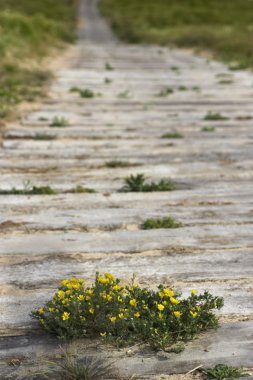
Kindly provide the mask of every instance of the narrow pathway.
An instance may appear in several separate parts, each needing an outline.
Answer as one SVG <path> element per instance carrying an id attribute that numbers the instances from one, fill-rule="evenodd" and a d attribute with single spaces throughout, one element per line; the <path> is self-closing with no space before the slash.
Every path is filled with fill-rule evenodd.
<path id="1" fill-rule="evenodd" d="M 56 73 L 57 77 L 51 89 L 51 96 L 38 111 L 29 113 L 21 125 L 10 125 L 6 131 L 0 154 L 1 189 L 22 188 L 27 181 L 36 186 L 47 185 L 58 191 L 57 195 L 26 196 L 20 195 L 0 196 L 0 245 L 1 285 L 0 298 L 1 320 L 1 361 L 4 378 L 15 378 L 16 374 L 37 365 L 57 349 L 57 342 L 37 333 L 36 326 L 28 314 L 52 295 L 61 279 L 74 276 L 92 280 L 96 271 L 109 271 L 124 279 L 130 278 L 133 272 L 137 273 L 140 284 L 153 287 L 162 282 L 169 283 L 186 293 L 193 287 L 201 291 L 206 289 L 225 298 L 225 306 L 221 312 L 222 327 L 216 332 L 210 332 L 187 346 L 186 350 L 178 355 L 137 351 L 133 356 L 113 350 L 106 354 L 117 358 L 117 365 L 123 375 L 137 374 L 144 375 L 187 372 L 199 364 L 229 363 L 235 365 L 253 366 L 253 244 L 252 233 L 253 199 L 252 195 L 253 117 L 252 99 L 253 93 L 253 75 L 248 72 L 228 70 L 223 64 L 207 60 L 182 51 L 153 46 L 135 46 L 118 43 L 98 13 L 95 2 L 83 0 L 81 11 L 80 39 L 72 55 L 65 63 L 65 67 Z M 170 179 L 176 182 L 178 190 L 171 192 L 149 193 L 118 193 L 127 175 L 142 173 L 151 180 Z M 172 216 L 184 224 L 178 229 L 141 230 L 141 225 L 146 218 Z M 70 90 L 73 86 L 94 91 L 95 98 L 87 99 Z M 79 185 L 95 189 L 97 194 L 81 194 L 68 192 Z M 49 126 L 56 117 L 66 119 L 68 126 L 59 128 Z M 224 120 L 204 120 L 210 112 L 224 116 Z M 13 358 L 18 358 L 22 364 L 19 368 L 6 365 Z M 112 168 L 111 160 L 125 162 L 125 167 Z M 180 133 L 183 138 L 164 138 L 165 134 Z M 90 352 L 97 351 L 91 344 Z"/>

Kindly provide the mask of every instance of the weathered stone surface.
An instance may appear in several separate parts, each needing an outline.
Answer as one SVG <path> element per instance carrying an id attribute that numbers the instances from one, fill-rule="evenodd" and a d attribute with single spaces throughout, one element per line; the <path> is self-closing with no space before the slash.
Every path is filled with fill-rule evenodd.
<path id="1" fill-rule="evenodd" d="M 253 366 L 252 350 L 253 290 L 253 227 L 252 166 L 253 150 L 252 73 L 244 71 L 230 72 L 224 64 L 198 57 L 187 52 L 167 48 L 125 45 L 117 41 L 98 14 L 95 1 L 82 0 L 79 41 L 64 65 L 56 71 L 56 79 L 50 90 L 50 97 L 37 109 L 32 110 L 20 123 L 12 123 L 5 129 L 0 154 L 1 189 L 22 188 L 28 180 L 34 185 L 49 185 L 58 191 L 57 195 L 43 196 L 0 195 L 0 248 L 1 374 L 4 379 L 21 377 L 31 370 L 37 370 L 58 353 L 58 341 L 43 335 L 37 335 L 38 328 L 29 313 L 50 298 L 62 278 L 73 276 L 84 277 L 91 283 L 96 271 L 110 271 L 126 281 L 135 271 L 141 285 L 155 287 L 162 282 L 169 284 L 186 294 L 194 287 L 201 291 L 206 289 L 225 298 L 225 306 L 221 311 L 222 327 L 215 332 L 209 332 L 187 346 L 186 350 L 178 355 L 151 352 L 145 348 L 118 351 L 105 349 L 93 343 L 76 342 L 80 354 L 103 355 L 116 361 L 120 374 L 125 376 L 179 373 L 186 372 L 201 364 L 208 366 L 219 363 Z M 176 182 L 178 189 L 172 192 L 146 193 L 118 193 L 126 176 L 143 172 L 150 181 L 169 178 Z M 140 228 L 146 218 L 160 218 L 169 215 L 184 223 L 179 229 L 145 231 Z M 69 90 L 76 86 L 93 90 L 96 97 L 85 100 Z M 78 185 L 95 188 L 96 194 L 76 194 L 68 192 Z M 70 125 L 60 128 L 49 127 L 54 117 L 64 117 Z M 228 120 L 210 121 L 203 120 L 209 111 L 227 116 Z M 126 162 L 128 167 L 109 168 L 106 163 L 113 160 Z M 180 132 L 184 138 L 176 139 L 162 138 L 165 133 Z M 175 91 L 167 97 L 156 96 L 168 85 Z M 219 83 L 222 74 L 230 78 L 233 82 L 227 86 Z M 22 364 L 18 368 L 7 365 L 14 358 L 20 358 Z M 204 127 L 214 127 L 213 132 L 204 132 Z M 105 70 L 106 63 L 110 63 L 114 70 Z M 48 136 L 55 136 L 53 140 L 42 139 Z M 185 91 L 180 91 L 179 86 L 186 86 Z M 112 81 L 108 84 L 104 83 L 106 78 Z"/>

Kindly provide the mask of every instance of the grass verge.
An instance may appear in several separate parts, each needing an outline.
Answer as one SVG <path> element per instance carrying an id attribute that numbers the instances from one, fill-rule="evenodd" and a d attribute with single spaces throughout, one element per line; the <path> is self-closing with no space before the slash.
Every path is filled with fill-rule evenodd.
<path id="1" fill-rule="evenodd" d="M 49 0 L 35 0 L 37 1 L 25 0 L 20 1 L 12 0 L 0 0 L 0 53 L 1 57 L 0 64 L 0 119 L 8 117 L 14 105 L 24 101 L 32 102 L 44 94 L 43 87 L 51 77 L 50 72 L 42 68 L 41 61 L 45 56 L 52 52 L 52 49 L 64 47 L 66 43 L 73 42 L 75 39 L 77 0 L 63 0 L 59 1 Z"/>
<path id="2" fill-rule="evenodd" d="M 253 67 L 253 51 L 251 42 L 253 37 L 252 19 L 253 3 L 249 1 L 233 0 L 232 2 L 227 0 L 155 0 L 157 1 L 149 0 L 142 1 L 130 0 L 100 0 L 100 7 L 102 12 L 111 24 L 114 30 L 123 40 L 134 43 L 155 43 L 163 45 L 171 44 L 181 47 L 195 48 L 211 51 L 214 56 L 227 62 L 231 62 L 231 69 L 242 69 L 248 67 Z"/>

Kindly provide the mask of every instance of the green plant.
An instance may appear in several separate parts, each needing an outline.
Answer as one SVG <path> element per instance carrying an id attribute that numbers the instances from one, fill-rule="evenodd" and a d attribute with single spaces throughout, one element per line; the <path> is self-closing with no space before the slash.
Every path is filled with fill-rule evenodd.
<path id="1" fill-rule="evenodd" d="M 175 91 L 170 87 L 166 87 L 166 88 L 161 90 L 156 96 L 161 97 L 165 97 L 173 93 Z"/>
<path id="2" fill-rule="evenodd" d="M 205 116 L 204 119 L 206 121 L 218 121 L 229 120 L 229 118 L 219 113 L 208 112 Z"/>
<path id="3" fill-rule="evenodd" d="M 78 185 L 73 189 L 70 191 L 73 193 L 96 193 L 96 190 L 91 188 L 87 188 L 80 185 Z"/>
<path id="4" fill-rule="evenodd" d="M 113 71 L 114 69 L 111 65 L 110 63 L 106 63 L 105 65 L 105 69 L 108 71 Z"/>
<path id="5" fill-rule="evenodd" d="M 57 194 L 55 190 L 54 190 L 49 186 L 33 186 L 31 187 L 26 187 L 23 189 L 16 189 L 15 187 L 9 190 L 0 190 L 0 195 L 52 195 Z"/>
<path id="6" fill-rule="evenodd" d="M 79 93 L 79 95 L 83 98 L 94 98 L 95 96 L 94 92 L 91 90 L 87 88 L 86 89 L 82 89 L 77 87 L 74 87 L 70 89 L 71 92 L 75 92 Z"/>
<path id="7" fill-rule="evenodd" d="M 91 337 L 101 337 L 107 342 L 119 345 L 126 345 L 144 342 L 156 349 L 160 348 L 165 350 L 176 344 L 193 339 L 201 332 L 218 326 L 218 320 L 212 311 L 223 307 L 223 298 L 215 297 L 206 291 L 198 295 L 196 290 L 192 289 L 190 296 L 184 299 L 178 292 L 161 284 L 157 290 L 143 288 L 137 285 L 134 276 L 130 284 L 124 286 L 120 284 L 120 279 L 116 279 L 109 273 L 105 273 L 103 277 L 97 272 L 94 284 L 85 287 L 83 280 L 74 278 L 62 281 L 60 287 L 51 300 L 31 314 L 47 332 L 52 333 L 65 340 L 86 336 Z"/>
<path id="8" fill-rule="evenodd" d="M 220 80 L 218 83 L 218 84 L 225 85 L 232 84 L 233 82 L 233 80 L 227 79 L 222 79 L 224 80 Z"/>
<path id="9" fill-rule="evenodd" d="M 105 84 L 111 84 L 112 83 L 112 79 L 109 78 L 105 78 L 104 81 Z"/>
<path id="10" fill-rule="evenodd" d="M 186 86 L 182 85 L 178 87 L 178 91 L 187 91 L 188 89 Z"/>
<path id="11" fill-rule="evenodd" d="M 214 132 L 216 128 L 214 127 L 203 127 L 202 130 L 204 132 Z"/>
<path id="12" fill-rule="evenodd" d="M 118 97 L 124 99 L 129 97 L 129 91 L 127 90 L 124 91 L 118 94 Z"/>
<path id="13" fill-rule="evenodd" d="M 131 176 L 125 178 L 124 181 L 125 181 L 125 185 L 120 189 L 120 192 L 146 192 L 165 191 L 169 191 L 176 190 L 176 185 L 173 181 L 169 180 L 161 180 L 157 183 L 151 182 L 152 183 L 147 183 L 145 182 L 146 178 L 143 174 L 139 174 L 135 175 L 129 175 Z"/>
<path id="14" fill-rule="evenodd" d="M 244 370 L 242 367 L 238 368 L 230 366 L 223 364 L 219 364 L 212 368 L 206 368 L 199 370 L 205 375 L 206 379 L 210 380 L 214 379 L 219 380 L 237 378 L 248 376 L 248 375 Z"/>
<path id="15" fill-rule="evenodd" d="M 139 165 L 140 164 L 135 163 L 125 162 L 124 161 L 112 160 L 113 161 L 108 161 L 105 163 L 105 167 L 110 168 L 118 168 L 131 167 Z"/>
<path id="16" fill-rule="evenodd" d="M 61 117 L 54 117 L 52 121 L 49 126 L 52 127 L 67 127 L 69 124 L 67 120 L 65 118 Z"/>
<path id="17" fill-rule="evenodd" d="M 33 139 L 36 140 L 41 140 L 43 141 L 48 140 L 52 140 L 56 139 L 56 136 L 55 135 L 51 135 L 44 133 L 38 133 L 34 135 Z"/>
<path id="18" fill-rule="evenodd" d="M 161 136 L 161 138 L 168 139 L 178 139 L 183 138 L 185 137 L 181 134 L 177 132 L 173 132 L 171 133 L 167 133 Z"/>
<path id="19" fill-rule="evenodd" d="M 171 228 L 178 228 L 183 226 L 182 223 L 176 221 L 174 218 L 170 217 L 164 217 L 166 218 L 158 219 L 150 218 L 146 220 L 145 221 L 142 226 L 142 229 L 147 230 L 152 229 Z"/>
<path id="20" fill-rule="evenodd" d="M 64 353 L 64 359 L 62 363 L 59 363 L 61 380 L 98 380 L 106 378 L 111 378 L 112 374 L 112 367 L 110 363 L 106 363 L 105 359 L 99 358 L 95 358 L 91 356 L 87 356 L 81 359 L 78 359 L 67 353 Z"/>

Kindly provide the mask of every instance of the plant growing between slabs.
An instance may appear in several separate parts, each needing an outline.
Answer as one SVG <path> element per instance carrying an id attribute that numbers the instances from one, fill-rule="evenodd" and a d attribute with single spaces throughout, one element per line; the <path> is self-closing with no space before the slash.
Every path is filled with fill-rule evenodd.
<path id="1" fill-rule="evenodd" d="M 63 280 L 58 290 L 50 301 L 31 314 L 37 320 L 45 330 L 56 335 L 60 338 L 66 340 L 83 337 L 99 337 L 118 346 L 140 343 L 145 343 L 156 349 L 169 350 L 179 343 L 185 342 L 194 338 L 201 332 L 218 326 L 218 319 L 212 311 L 223 307 L 223 299 L 219 297 L 214 297 L 207 291 L 198 295 L 196 290 L 192 289 L 190 295 L 186 298 L 182 298 L 180 294 L 173 289 L 168 288 L 161 283 L 156 290 L 143 288 L 136 284 L 134 275 L 130 284 L 124 286 L 120 284 L 120 279 L 114 278 L 112 274 L 105 272 L 103 276 L 97 273 L 94 284 L 86 287 L 84 280 L 74 278 Z"/>
<path id="2" fill-rule="evenodd" d="M 150 218 L 146 220 L 145 221 L 142 226 L 142 229 L 146 230 L 151 229 L 170 228 L 178 228 L 183 226 L 183 224 L 182 223 L 175 220 L 174 218 L 170 217 L 166 217 L 161 219 L 156 219 Z"/>
<path id="3" fill-rule="evenodd" d="M 54 117 L 52 121 L 49 126 L 52 127 L 67 127 L 69 124 L 67 120 L 63 117 Z"/>
<path id="4" fill-rule="evenodd" d="M 94 98 L 95 96 L 94 92 L 91 90 L 87 88 L 86 89 L 82 89 L 77 87 L 74 87 L 70 89 L 70 92 L 76 92 L 83 98 Z"/>
<path id="5" fill-rule="evenodd" d="M 204 374 L 206 379 L 209 380 L 215 379 L 217 380 L 230 379 L 244 377 L 249 375 L 250 374 L 246 373 L 242 367 L 238 367 L 240 368 L 230 366 L 223 364 L 219 364 L 212 368 L 204 368 L 199 370 Z"/>
<path id="6" fill-rule="evenodd" d="M 138 174 L 136 175 L 131 175 L 127 177 L 124 179 L 125 183 L 125 185 L 118 191 L 121 192 L 150 192 L 167 191 L 171 191 L 176 190 L 176 184 L 172 181 L 163 179 L 156 183 L 155 182 L 147 183 L 146 180 L 145 176 L 142 174 Z"/>

